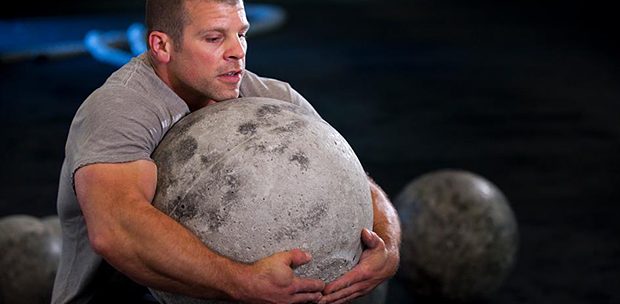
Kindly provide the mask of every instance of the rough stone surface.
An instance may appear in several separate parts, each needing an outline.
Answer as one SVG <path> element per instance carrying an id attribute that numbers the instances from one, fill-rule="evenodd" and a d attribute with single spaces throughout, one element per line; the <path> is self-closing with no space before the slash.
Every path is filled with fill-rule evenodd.
<path id="1" fill-rule="evenodd" d="M 60 227 L 60 222 L 49 217 L 45 223 L 39 219 L 28 215 L 14 215 L 0 219 L 0 303 L 15 304 L 27 304 L 50 303 L 54 279 L 60 256 L 61 244 L 60 230 L 53 227 Z"/>
<path id="2" fill-rule="evenodd" d="M 476 300 L 488 296 L 499 287 L 513 266 L 518 245 L 517 223 L 507 200 L 497 187 L 487 180 L 470 172 L 451 170 L 442 170 L 423 175 L 410 183 L 399 195 L 395 201 L 403 225 L 403 238 L 401 250 L 401 265 L 398 276 L 408 280 L 410 288 L 417 294 L 428 297 L 464 301 Z"/>
<path id="3" fill-rule="evenodd" d="M 362 228 L 372 228 L 372 206 L 368 182 L 364 171 L 352 149 L 343 137 L 326 122 L 289 103 L 265 98 L 244 98 L 210 105 L 185 117 L 170 130 L 153 155 L 158 167 L 158 184 L 154 205 L 198 235 L 203 242 L 216 252 L 241 262 L 249 263 L 284 250 L 299 248 L 309 251 L 313 256 L 313 261 L 296 269 L 297 275 L 331 281 L 353 267 L 358 261 L 362 250 L 360 237 Z M 170 303 L 191 303 L 199 301 L 154 291 L 160 301 Z"/>

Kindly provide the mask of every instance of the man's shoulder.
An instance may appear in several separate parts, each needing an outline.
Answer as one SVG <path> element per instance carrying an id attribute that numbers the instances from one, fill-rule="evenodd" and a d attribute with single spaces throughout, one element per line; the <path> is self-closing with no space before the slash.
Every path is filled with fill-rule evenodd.
<path id="1" fill-rule="evenodd" d="M 289 85 L 289 83 L 279 80 L 265 77 L 261 77 L 247 70 L 241 83 L 240 94 L 241 97 L 259 97 L 270 98 L 288 102 L 300 106 L 310 113 L 320 118 L 320 116 L 308 101 L 299 93 Z"/>
<path id="2" fill-rule="evenodd" d="M 297 98 L 298 93 L 286 82 L 272 78 L 258 76 L 257 74 L 246 70 L 244 76 L 240 89 L 241 96 L 246 97 L 264 97 L 277 99 L 292 102 L 294 102 L 293 98 Z"/>
<path id="3" fill-rule="evenodd" d="M 86 99 L 82 105 L 84 107 L 106 107 L 118 103 L 122 100 L 133 100 L 143 98 L 146 93 L 143 88 L 142 90 L 143 85 L 137 84 L 142 81 L 142 77 L 136 76 L 141 68 L 141 61 L 138 56 L 118 69 L 111 74 L 100 87 L 93 91 Z"/>
<path id="4" fill-rule="evenodd" d="M 130 86 L 132 81 L 133 82 L 143 77 L 146 71 L 148 71 L 148 65 L 144 54 L 133 58 L 128 62 L 119 68 L 110 75 L 104 84 L 112 84 L 124 86 Z"/>
<path id="5" fill-rule="evenodd" d="M 92 92 L 84 101 L 80 106 L 80 110 L 92 112 L 108 112 L 106 113 L 122 112 L 128 110 L 127 108 L 134 108 L 132 109 L 143 107 L 145 97 L 134 90 L 125 86 L 120 85 L 116 83 L 108 81 Z"/>
<path id="6" fill-rule="evenodd" d="M 133 112 L 141 110 L 151 111 L 156 110 L 161 112 L 184 113 L 188 112 L 187 105 L 163 83 L 154 72 L 143 55 L 131 59 L 131 61 L 110 75 L 110 77 L 98 88 L 89 95 L 80 107 L 91 110 L 102 110 L 106 109 L 112 112 Z"/>

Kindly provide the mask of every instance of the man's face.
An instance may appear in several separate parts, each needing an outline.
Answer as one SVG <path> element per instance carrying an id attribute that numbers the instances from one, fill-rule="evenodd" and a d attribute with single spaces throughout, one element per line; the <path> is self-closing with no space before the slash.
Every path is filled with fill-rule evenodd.
<path id="1" fill-rule="evenodd" d="M 173 50 L 169 65 L 173 89 L 186 101 L 202 103 L 207 102 L 217 102 L 238 97 L 241 79 L 245 68 L 245 57 L 247 49 L 247 44 L 245 36 L 249 27 L 242 0 L 235 5 L 213 1 L 193 0 L 186 1 L 185 8 L 188 15 L 189 24 L 185 26 L 180 44 L 182 48 Z"/>

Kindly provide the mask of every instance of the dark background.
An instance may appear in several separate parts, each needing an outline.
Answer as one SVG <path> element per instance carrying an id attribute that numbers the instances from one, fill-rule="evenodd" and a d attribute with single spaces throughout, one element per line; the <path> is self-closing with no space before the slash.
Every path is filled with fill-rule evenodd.
<path id="1" fill-rule="evenodd" d="M 276 31 L 249 38 L 248 68 L 259 74 L 288 81 L 313 104 L 320 114 L 347 138 L 365 167 L 390 196 L 395 197 L 406 184 L 423 173 L 452 167 L 472 171 L 494 182 L 508 197 L 519 224 L 520 246 L 514 270 L 500 290 L 489 299 L 488 303 L 620 303 L 620 295 L 612 288 L 620 282 L 619 208 L 620 153 L 618 26 L 615 11 L 601 1 L 408 1 L 265 1 L 283 6 L 289 15 L 286 24 Z M 64 142 L 73 115 L 84 98 L 117 68 L 83 55 L 60 58 L 34 58 L 0 64 L 0 216 L 23 213 L 39 216 L 54 214 L 58 176 L 64 152 Z M 0 11 L 0 33 L 4 49 L 62 40 L 80 40 L 88 28 L 124 30 L 131 22 L 142 21 L 142 1 L 23 1 Z M 408 303 L 407 291 L 397 281 L 390 290 L 389 303 Z M 70 26 L 57 25 L 61 19 Z"/>

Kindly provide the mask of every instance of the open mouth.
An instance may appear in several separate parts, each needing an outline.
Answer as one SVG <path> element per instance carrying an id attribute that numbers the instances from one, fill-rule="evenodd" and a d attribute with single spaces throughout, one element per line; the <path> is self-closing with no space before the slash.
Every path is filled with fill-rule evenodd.
<path id="1" fill-rule="evenodd" d="M 242 73 L 242 71 L 240 70 L 236 71 L 232 71 L 224 74 L 221 74 L 221 76 L 232 77 L 236 76 L 240 76 Z"/>
<path id="2" fill-rule="evenodd" d="M 218 77 L 222 82 L 237 85 L 241 80 L 243 74 L 243 70 L 238 70 L 234 71 L 231 71 L 227 73 L 221 74 Z"/>

